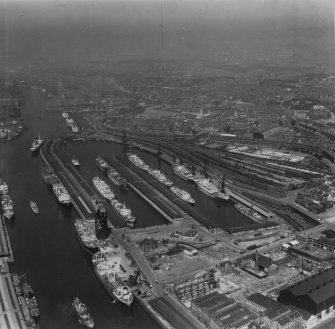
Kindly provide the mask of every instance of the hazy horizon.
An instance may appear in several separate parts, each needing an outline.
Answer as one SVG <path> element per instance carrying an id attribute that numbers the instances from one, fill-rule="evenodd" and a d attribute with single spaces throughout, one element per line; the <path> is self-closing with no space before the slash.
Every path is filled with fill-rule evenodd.
<path id="1" fill-rule="evenodd" d="M 0 62 L 4 65 L 16 65 L 27 63 L 37 63 L 61 67 L 65 62 L 83 65 L 93 61 L 117 61 L 127 58 L 170 58 L 175 60 L 179 58 L 202 59 L 221 56 L 225 58 L 236 52 L 237 56 L 242 52 L 249 52 L 251 61 L 261 54 L 265 57 L 271 57 L 279 52 L 290 53 L 322 52 L 326 61 L 333 64 L 334 36 L 334 6 L 332 1 L 292 0 L 249 0 L 193 1 L 189 0 L 177 1 L 170 0 L 104 1 L 47 1 L 12 0 L 0 2 L 0 35 L 1 41 Z M 163 27 L 163 45 L 161 38 L 161 5 L 163 13 L 162 19 Z"/>

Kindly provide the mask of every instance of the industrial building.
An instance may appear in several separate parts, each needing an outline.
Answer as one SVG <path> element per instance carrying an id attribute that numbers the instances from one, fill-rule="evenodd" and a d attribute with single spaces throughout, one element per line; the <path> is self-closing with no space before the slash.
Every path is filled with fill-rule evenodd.
<path id="1" fill-rule="evenodd" d="M 181 300 L 187 300 L 194 299 L 200 296 L 203 296 L 218 288 L 219 282 L 216 274 L 216 270 L 212 269 L 206 271 L 202 271 L 197 274 L 193 279 L 185 281 L 179 284 L 175 284 L 173 290 L 176 296 Z"/>
<path id="2" fill-rule="evenodd" d="M 335 308 L 334 310 L 335 300 L 335 268 L 331 268 L 310 277 L 309 277 L 281 291 L 278 300 L 286 305 L 293 305 L 311 313 L 315 315 L 320 319 L 334 316 Z"/>
<path id="3" fill-rule="evenodd" d="M 249 310 L 240 304 L 235 302 L 235 300 L 217 292 L 212 293 L 192 300 L 191 305 L 191 310 L 194 315 L 210 329 L 225 329 L 227 328 L 244 329 L 248 328 L 248 326 L 255 318 Z"/>

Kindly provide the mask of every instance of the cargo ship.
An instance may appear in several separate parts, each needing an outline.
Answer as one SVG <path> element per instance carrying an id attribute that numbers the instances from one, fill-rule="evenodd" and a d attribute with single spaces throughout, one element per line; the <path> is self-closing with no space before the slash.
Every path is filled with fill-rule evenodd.
<path id="1" fill-rule="evenodd" d="M 173 185 L 173 182 L 168 178 L 159 170 L 148 169 L 148 173 L 155 178 L 160 182 L 164 184 L 165 186 L 170 187 Z"/>
<path id="2" fill-rule="evenodd" d="M 94 271 L 101 282 L 107 291 L 113 298 L 122 303 L 130 307 L 133 301 L 133 295 L 129 287 L 124 283 L 119 275 L 123 272 L 126 272 L 121 262 L 121 256 L 118 248 L 110 246 L 103 249 L 98 253 L 94 254 L 92 260 L 94 268 Z"/>
<path id="3" fill-rule="evenodd" d="M 2 179 L 0 179 L 0 193 L 2 194 L 6 194 L 10 191 L 9 190 L 7 183 Z"/>
<path id="4" fill-rule="evenodd" d="M 118 186 L 120 186 L 124 188 L 128 188 L 128 185 L 126 179 L 116 170 L 113 167 L 109 166 L 108 173 L 108 177 L 112 182 Z"/>
<path id="5" fill-rule="evenodd" d="M 128 153 L 127 156 L 129 160 L 130 161 L 138 167 L 146 171 L 150 170 L 150 167 L 146 164 L 145 163 L 140 157 L 133 153 Z"/>
<path id="6" fill-rule="evenodd" d="M 217 197 L 219 191 L 217 187 L 207 178 L 197 178 L 196 177 L 195 182 L 200 191 L 211 197 Z"/>
<path id="7" fill-rule="evenodd" d="M 29 312 L 32 318 L 38 318 L 40 315 L 39 309 L 36 297 L 30 285 L 25 282 L 22 287 L 23 296 L 25 300 L 28 307 Z"/>
<path id="8" fill-rule="evenodd" d="M 99 155 L 96 159 L 96 163 L 101 170 L 105 171 L 107 170 L 109 166 L 107 162 Z"/>
<path id="9" fill-rule="evenodd" d="M 60 203 L 67 206 L 71 204 L 71 198 L 68 192 L 63 185 L 59 182 L 52 185 L 53 191 L 59 202 Z"/>
<path id="10" fill-rule="evenodd" d="M 95 326 L 94 320 L 93 319 L 88 310 L 87 306 L 82 302 L 80 300 L 78 297 L 75 297 L 72 303 L 72 305 L 78 316 L 79 320 L 80 323 L 84 325 L 88 328 L 94 328 Z"/>
<path id="11" fill-rule="evenodd" d="M 45 182 L 48 184 L 52 185 L 58 183 L 59 181 L 57 177 L 52 169 L 46 166 L 42 166 L 41 171 L 42 176 Z"/>
<path id="12" fill-rule="evenodd" d="M 95 227 L 95 220 L 96 219 L 93 218 L 89 219 L 76 219 L 74 223 L 77 232 L 77 236 L 79 239 L 79 241 L 85 250 L 91 254 L 95 253 L 99 250 L 98 248 Z"/>
<path id="13" fill-rule="evenodd" d="M 3 212 L 3 216 L 10 221 L 13 218 L 14 214 L 14 209 L 13 202 L 9 195 L 7 194 L 3 194 L 1 197 L 1 204 Z"/>
<path id="14" fill-rule="evenodd" d="M 194 205 L 195 201 L 188 192 L 179 188 L 175 186 L 171 186 L 170 189 L 172 192 L 183 200 Z"/>
<path id="15" fill-rule="evenodd" d="M 114 194 L 111 189 L 104 180 L 97 176 L 93 178 L 93 183 L 95 187 L 99 192 L 102 196 L 108 200 L 112 200 L 115 197 Z"/>
<path id="16" fill-rule="evenodd" d="M 114 199 L 110 201 L 110 202 L 114 209 L 116 210 L 126 223 L 128 227 L 133 228 L 135 224 L 136 218 L 131 212 L 131 209 L 127 208 L 125 204 L 122 203 L 115 199 Z"/>
<path id="17" fill-rule="evenodd" d="M 174 164 L 172 165 L 174 173 L 183 179 L 189 181 L 194 181 L 195 177 L 190 170 L 183 165 L 179 164 Z"/>

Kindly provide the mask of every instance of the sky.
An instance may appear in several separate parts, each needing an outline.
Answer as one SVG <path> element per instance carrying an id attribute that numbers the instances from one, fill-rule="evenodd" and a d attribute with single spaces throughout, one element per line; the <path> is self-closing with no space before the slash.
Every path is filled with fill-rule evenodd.
<path id="1" fill-rule="evenodd" d="M 333 0 L 121 0 L 42 0 L 38 1 L 26 0 L 0 0 L 0 43 L 5 46 L 0 48 L 0 61 L 12 62 L 35 61 L 61 63 L 62 59 L 88 62 L 97 58 L 114 58 L 118 60 L 125 54 L 145 57 L 164 52 L 177 58 L 180 53 L 188 56 L 219 51 L 219 44 L 229 48 L 244 47 L 249 48 L 253 45 L 270 49 L 274 42 L 281 45 L 284 50 L 293 51 L 293 45 L 328 48 L 334 43 L 334 4 Z M 162 7 L 162 26 L 165 49 L 161 50 L 161 5 Z"/>

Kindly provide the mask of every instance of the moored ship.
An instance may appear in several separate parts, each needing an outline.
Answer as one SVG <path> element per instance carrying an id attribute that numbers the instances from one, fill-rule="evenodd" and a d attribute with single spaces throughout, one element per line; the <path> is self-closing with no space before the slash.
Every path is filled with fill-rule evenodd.
<path id="1" fill-rule="evenodd" d="M 73 156 L 73 159 L 72 157 L 71 162 L 74 166 L 79 167 L 80 165 L 80 163 L 78 159 Z"/>
<path id="2" fill-rule="evenodd" d="M 219 191 L 217 187 L 207 178 L 196 178 L 195 180 L 196 184 L 200 191 L 211 197 L 215 197 L 217 196 Z"/>
<path id="3" fill-rule="evenodd" d="M 152 169 L 148 170 L 148 173 L 166 186 L 169 187 L 173 185 L 173 182 L 168 178 L 159 170 L 150 170 Z"/>
<path id="4" fill-rule="evenodd" d="M 113 167 L 109 166 L 108 173 L 108 177 L 112 182 L 118 186 L 123 186 L 121 187 L 127 188 L 128 186 L 126 179 L 116 170 Z"/>
<path id="5" fill-rule="evenodd" d="M 93 183 L 96 188 L 100 193 L 102 196 L 108 200 L 112 200 L 114 197 L 114 193 L 104 180 L 97 176 L 93 178 Z"/>
<path id="6" fill-rule="evenodd" d="M 1 197 L 1 204 L 3 212 L 3 215 L 6 219 L 11 220 L 14 215 L 14 207 L 13 202 L 9 195 L 7 194 L 3 194 Z"/>
<path id="7" fill-rule="evenodd" d="M 137 154 L 133 153 L 127 153 L 127 156 L 129 160 L 130 161 L 138 167 L 146 171 L 148 171 L 150 168 Z"/>
<path id="8" fill-rule="evenodd" d="M 39 150 L 39 149 L 43 143 L 44 141 L 40 136 L 38 137 L 34 140 L 30 149 L 33 152 Z"/>
<path id="9" fill-rule="evenodd" d="M 96 159 L 96 162 L 98 166 L 101 170 L 105 171 L 107 170 L 109 166 L 107 162 L 99 155 Z"/>
<path id="10" fill-rule="evenodd" d="M 79 322 L 89 328 L 94 328 L 95 326 L 94 320 L 93 319 L 88 310 L 87 306 L 77 297 L 75 297 L 72 303 L 72 305 L 78 316 L 79 320 Z"/>
<path id="11" fill-rule="evenodd" d="M 68 192 L 63 185 L 64 184 L 59 183 L 55 183 L 52 187 L 53 187 L 53 191 L 55 195 L 60 203 L 66 205 L 70 205 L 71 203 L 71 198 Z"/>
<path id="12" fill-rule="evenodd" d="M 120 215 L 124 220 L 126 222 L 127 226 L 133 228 L 135 224 L 136 218 L 131 212 L 131 209 L 127 208 L 126 205 L 115 199 L 114 199 L 110 201 L 110 202 L 113 207 Z"/>
<path id="13" fill-rule="evenodd" d="M 43 178 L 46 183 L 52 185 L 58 183 L 59 181 L 57 177 L 52 169 L 46 166 L 43 166 L 41 170 L 41 173 Z"/>
<path id="14" fill-rule="evenodd" d="M 2 179 L 0 179 L 0 193 L 2 194 L 6 194 L 10 191 L 9 190 L 7 183 Z"/>
<path id="15" fill-rule="evenodd" d="M 95 227 L 95 219 L 93 218 L 91 219 L 76 219 L 74 224 L 76 229 L 79 240 L 85 250 L 92 254 L 98 251 L 98 248 Z"/>
<path id="16" fill-rule="evenodd" d="M 22 287 L 23 296 L 25 300 L 28 307 L 29 312 L 31 316 L 31 317 L 36 318 L 40 316 L 39 308 L 38 305 L 36 297 L 30 285 L 25 282 Z"/>
<path id="17" fill-rule="evenodd" d="M 171 186 L 170 189 L 172 192 L 183 200 L 192 204 L 196 203 L 195 202 L 195 201 L 188 192 L 179 188 L 175 186 Z"/>
<path id="18" fill-rule="evenodd" d="M 179 164 L 174 164 L 172 165 L 174 173 L 180 177 L 185 180 L 193 181 L 195 178 L 195 177 L 189 169 L 183 165 Z"/>
<path id="19" fill-rule="evenodd" d="M 133 295 L 129 288 L 121 279 L 117 273 L 121 272 L 122 265 L 120 261 L 120 254 L 117 252 L 117 248 L 113 248 L 113 252 L 100 252 L 93 255 L 92 261 L 94 266 L 94 270 L 96 274 L 102 283 L 109 294 L 114 298 L 127 306 L 131 306 L 133 299 Z"/>

